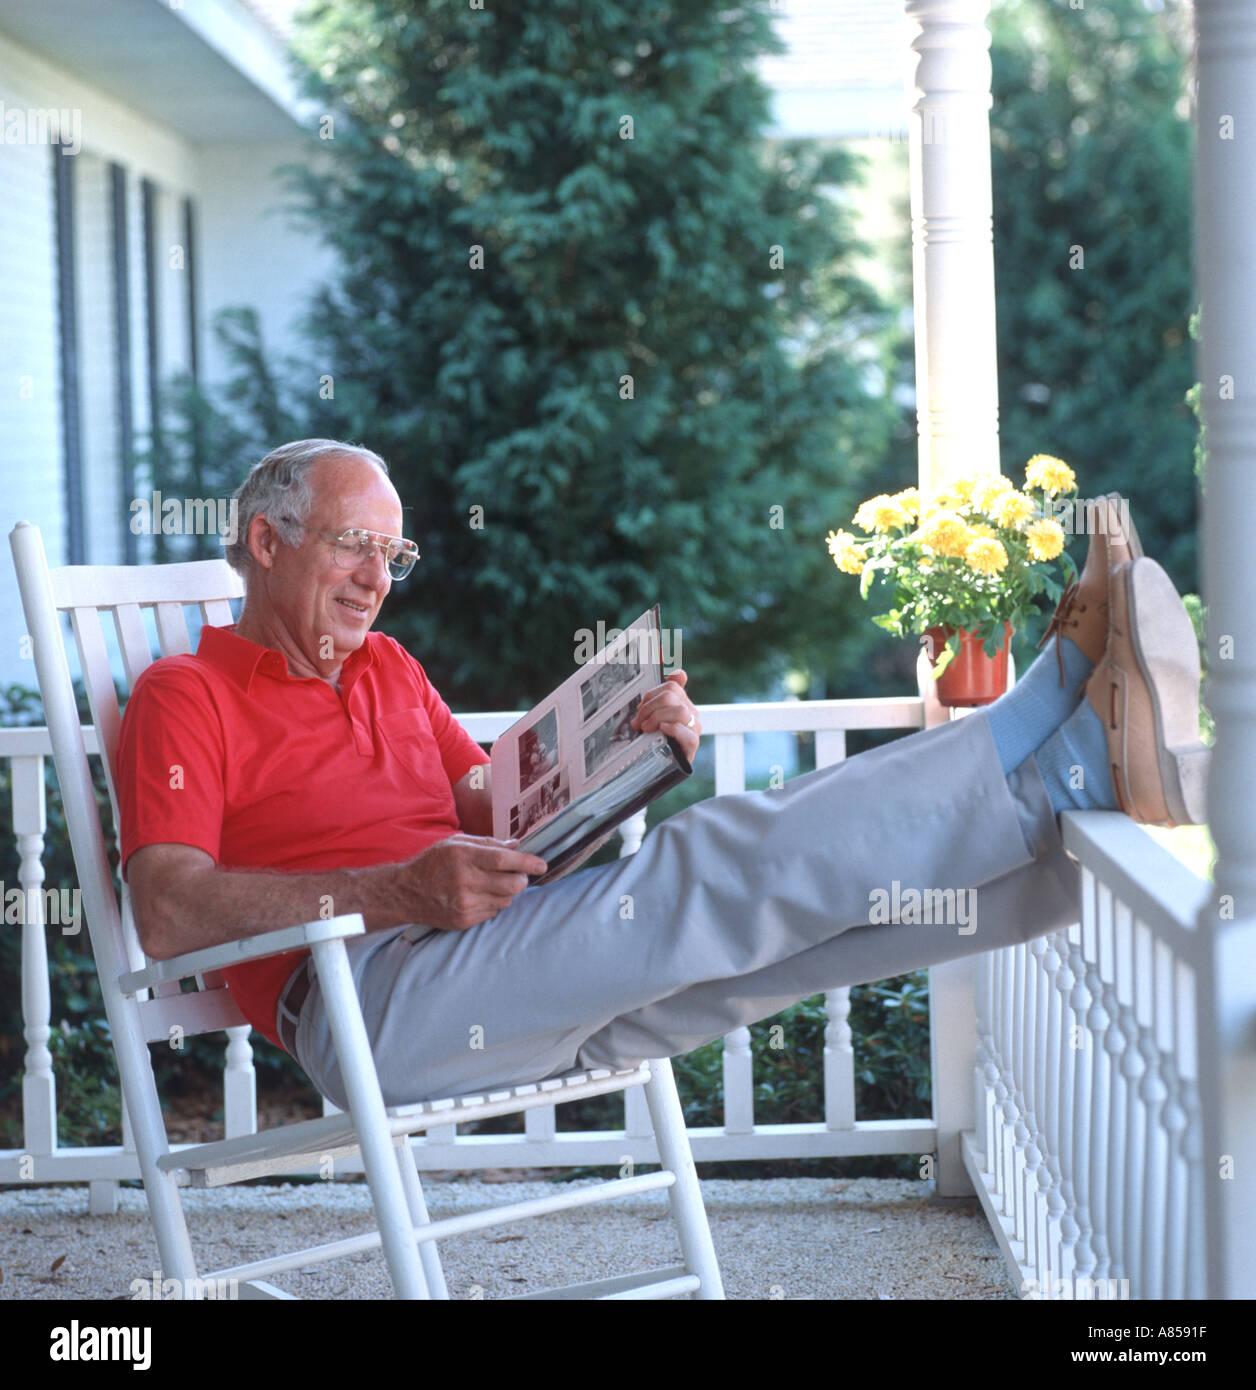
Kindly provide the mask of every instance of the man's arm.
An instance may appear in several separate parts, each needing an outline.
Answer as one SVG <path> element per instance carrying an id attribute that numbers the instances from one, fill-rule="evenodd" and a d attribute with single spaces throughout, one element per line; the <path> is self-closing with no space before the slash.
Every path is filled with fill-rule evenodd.
<path id="1" fill-rule="evenodd" d="M 543 873 L 545 861 L 486 839 L 460 834 L 439 841 L 408 862 L 310 874 L 220 869 L 205 851 L 181 844 L 151 844 L 133 852 L 126 866 L 137 930 L 145 952 L 155 961 L 293 925 L 331 915 L 362 912 L 367 930 L 418 923 L 443 930 L 464 930 L 488 919 L 507 906 L 528 885 L 527 875 Z"/>
<path id="2" fill-rule="evenodd" d="M 461 830 L 467 834 L 482 836 L 493 836 L 491 769 L 490 764 L 480 764 L 471 768 L 452 788 Z"/>

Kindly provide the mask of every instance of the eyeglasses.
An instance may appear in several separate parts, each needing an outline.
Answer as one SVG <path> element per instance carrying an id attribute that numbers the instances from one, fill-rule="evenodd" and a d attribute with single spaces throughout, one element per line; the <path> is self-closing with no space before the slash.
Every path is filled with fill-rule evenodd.
<path id="1" fill-rule="evenodd" d="M 399 580 L 406 577 L 421 556 L 414 541 L 357 528 L 351 528 L 338 535 L 288 519 L 331 542 L 335 548 L 335 562 L 340 568 L 351 570 L 374 560 L 377 550 L 383 551 L 388 572 L 392 579 Z"/>

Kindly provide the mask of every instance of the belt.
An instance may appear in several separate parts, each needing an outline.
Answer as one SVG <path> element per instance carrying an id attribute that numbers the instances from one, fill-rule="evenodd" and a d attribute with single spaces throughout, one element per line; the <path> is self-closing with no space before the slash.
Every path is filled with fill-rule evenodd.
<path id="1" fill-rule="evenodd" d="M 309 957 L 298 967 L 280 995 L 277 1008 L 277 1031 L 283 1046 L 290 1055 L 296 1058 L 296 1029 L 301 1009 L 312 987 Z"/>

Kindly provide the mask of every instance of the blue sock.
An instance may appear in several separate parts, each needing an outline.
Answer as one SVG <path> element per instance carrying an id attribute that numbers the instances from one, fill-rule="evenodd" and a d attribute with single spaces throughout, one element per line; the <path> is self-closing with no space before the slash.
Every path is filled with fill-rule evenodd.
<path id="1" fill-rule="evenodd" d="M 985 709 L 1004 773 L 1008 774 L 1037 752 L 1073 713 L 1078 704 L 1077 690 L 1090 676 L 1094 666 L 1072 640 L 1054 635 L 1028 670 L 1005 695 Z M 1063 657 L 1065 683 L 1061 688 L 1057 642 Z"/>
<path id="2" fill-rule="evenodd" d="M 1118 806 L 1111 776 L 1106 732 L 1101 719 L 1084 697 L 1077 709 L 1034 755 L 1035 760 L 1055 813 L 1065 810 L 1117 810 Z"/>

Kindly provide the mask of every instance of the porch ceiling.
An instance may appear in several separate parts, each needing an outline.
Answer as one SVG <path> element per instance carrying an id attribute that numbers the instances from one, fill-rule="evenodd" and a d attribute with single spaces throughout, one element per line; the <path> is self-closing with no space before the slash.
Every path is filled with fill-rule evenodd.
<path id="1" fill-rule="evenodd" d="M 84 82 L 198 144 L 291 138 L 296 132 L 299 102 L 279 39 L 237 0 L 216 0 L 191 12 L 151 0 L 109 0 L 108 4 L 84 5 L 81 0 L 0 0 L 0 31 Z"/>

